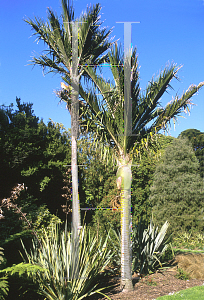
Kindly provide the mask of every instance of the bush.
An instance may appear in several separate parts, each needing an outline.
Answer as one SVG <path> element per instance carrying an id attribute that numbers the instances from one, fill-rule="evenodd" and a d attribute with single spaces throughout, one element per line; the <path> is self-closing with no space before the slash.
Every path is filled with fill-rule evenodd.
<path id="1" fill-rule="evenodd" d="M 185 248 L 190 249 L 192 250 L 198 248 L 196 249 L 204 250 L 204 234 L 194 231 L 180 231 L 182 232 L 178 232 L 175 236 L 174 234 L 173 242 L 173 246 L 179 248 Z"/>
<path id="2" fill-rule="evenodd" d="M 190 274 L 184 271 L 183 269 L 179 268 L 178 269 L 178 273 L 174 276 L 177 278 L 183 280 L 189 280 L 190 278 Z"/>

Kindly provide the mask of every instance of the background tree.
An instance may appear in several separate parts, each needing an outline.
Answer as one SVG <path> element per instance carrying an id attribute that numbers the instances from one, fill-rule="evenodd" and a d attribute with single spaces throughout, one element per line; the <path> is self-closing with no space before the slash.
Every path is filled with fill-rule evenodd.
<path id="1" fill-rule="evenodd" d="M 0 120 L 0 150 L 1 154 L 0 161 L 1 168 L 0 195 L 0 200 L 10 196 L 10 192 L 14 185 L 18 183 L 24 183 L 28 187 L 27 194 L 31 196 L 35 199 L 38 206 L 46 204 L 52 214 L 57 214 L 64 217 L 60 206 L 65 203 L 62 194 L 62 189 L 64 185 L 63 178 L 66 168 L 64 165 L 70 164 L 71 156 L 71 148 L 70 137 L 61 124 L 54 123 L 50 121 L 47 126 L 33 114 L 32 104 L 21 104 L 20 99 L 16 98 L 17 108 L 15 112 L 11 105 L 7 108 L 1 109 L 1 113 L 4 114 L 4 121 Z"/>
<path id="2" fill-rule="evenodd" d="M 152 203 L 154 216 L 158 224 L 161 225 L 167 219 L 170 223 L 172 232 L 174 233 L 183 230 L 189 231 L 194 229 L 199 230 L 203 230 L 203 218 L 202 209 L 204 205 L 204 195 L 203 184 L 199 174 L 199 163 L 197 159 L 190 143 L 186 138 L 174 139 L 173 143 L 166 148 L 165 152 L 158 165 L 154 174 L 154 178 L 149 199 Z"/>
<path id="3" fill-rule="evenodd" d="M 82 177 L 81 178 L 81 183 L 83 198 L 85 199 L 85 203 L 88 207 L 92 207 L 94 208 L 101 204 L 102 199 L 108 194 L 111 187 L 110 183 L 108 186 L 107 181 L 110 182 L 110 178 L 116 175 L 115 174 L 116 169 L 109 163 L 108 165 L 103 163 L 100 159 L 100 155 L 99 151 L 96 151 L 92 149 L 93 136 L 90 134 L 84 134 L 82 138 L 78 142 L 78 156 L 80 164 L 84 165 L 83 169 L 81 173 Z M 94 213 L 94 211 L 90 211 L 89 214 L 92 212 Z"/>
<path id="4" fill-rule="evenodd" d="M 201 178 L 204 180 L 204 133 L 196 129 L 188 129 L 180 133 L 179 137 L 187 137 L 188 139 L 191 143 L 195 152 L 195 154 L 199 162 L 199 169 Z"/>
<path id="5" fill-rule="evenodd" d="M 0 110 L 1 117 L 0 120 L 0 165 L 1 169 L 0 176 L 0 200 L 4 197 L 9 196 L 11 189 L 15 183 L 19 181 L 20 173 L 22 166 L 26 164 L 29 154 L 37 152 L 38 144 L 36 146 L 36 139 L 35 132 L 37 131 L 38 123 L 38 118 L 32 115 L 32 104 L 21 104 L 20 99 L 16 98 L 17 107 L 18 109 L 13 113 L 13 104 L 8 107 L 2 106 Z M 31 144 L 34 144 L 32 149 Z"/>
<path id="6" fill-rule="evenodd" d="M 132 207 L 133 209 L 132 214 L 133 222 L 136 223 L 141 217 L 149 223 L 150 218 L 152 214 L 152 204 L 149 198 L 151 185 L 152 185 L 154 173 L 159 162 L 164 152 L 166 147 L 171 144 L 174 139 L 173 137 L 160 134 L 158 134 L 158 149 L 155 156 L 150 156 L 148 151 L 144 151 L 141 159 L 135 156 L 135 165 L 139 165 L 133 167 L 132 174 Z"/>

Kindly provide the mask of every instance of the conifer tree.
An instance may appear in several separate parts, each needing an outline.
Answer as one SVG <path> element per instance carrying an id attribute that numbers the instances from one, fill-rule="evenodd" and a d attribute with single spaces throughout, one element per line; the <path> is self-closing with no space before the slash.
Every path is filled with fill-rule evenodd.
<path id="1" fill-rule="evenodd" d="M 199 161 L 200 166 L 199 167 L 200 175 L 203 180 L 204 180 L 204 132 L 199 131 L 201 130 L 193 129 L 188 129 L 184 131 L 178 136 L 185 137 L 187 137 L 191 143 L 195 152 L 195 154 Z"/>
<path id="2" fill-rule="evenodd" d="M 199 174 L 199 163 L 197 159 L 190 143 L 186 138 L 177 138 L 166 149 L 164 154 L 159 163 L 154 174 L 153 184 L 150 189 L 151 193 L 149 198 L 153 206 L 153 214 L 158 224 L 162 224 L 165 220 L 169 221 L 173 232 L 183 230 L 189 230 L 196 229 L 203 230 L 203 213 L 202 208 L 204 205 L 204 194 L 203 183 Z"/>

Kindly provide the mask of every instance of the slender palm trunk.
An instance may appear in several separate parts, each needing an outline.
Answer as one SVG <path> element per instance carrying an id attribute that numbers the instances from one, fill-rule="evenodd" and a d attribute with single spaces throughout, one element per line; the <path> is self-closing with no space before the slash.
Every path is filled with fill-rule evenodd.
<path id="1" fill-rule="evenodd" d="M 81 224 L 80 211 L 79 195 L 78 188 L 78 175 L 77 152 L 77 141 L 79 133 L 79 112 L 78 89 L 79 87 L 78 82 L 76 62 L 76 59 L 73 58 L 73 65 L 72 88 L 72 95 L 71 118 L 71 123 L 72 155 L 71 159 L 72 177 L 72 248 L 72 252 L 73 256 L 72 260 L 73 266 L 73 273 L 74 279 L 78 279 L 79 269 L 79 232 Z M 73 57 L 75 52 L 73 51 Z"/>
<path id="2" fill-rule="evenodd" d="M 78 191 L 78 175 L 77 154 L 77 138 L 74 136 L 72 136 L 72 155 L 71 159 L 72 171 L 72 244 L 73 250 L 72 252 L 73 256 L 72 260 L 73 266 L 73 279 L 77 279 L 78 277 L 78 272 L 79 268 L 78 263 L 79 262 L 78 255 L 79 255 L 78 250 L 79 245 L 78 234 L 78 229 L 80 225 L 80 209 Z"/>
<path id="3" fill-rule="evenodd" d="M 118 188 L 121 182 L 121 290 L 125 292 L 126 291 L 133 291 L 132 278 L 132 260 L 131 237 L 131 231 L 132 227 L 131 220 L 131 181 L 132 177 L 131 168 L 131 164 L 127 165 L 123 165 L 119 167 L 117 174 L 117 178 Z"/>
<path id="4" fill-rule="evenodd" d="M 74 136 L 72 136 L 72 156 L 71 160 L 72 172 L 72 228 L 76 233 L 81 224 L 80 211 L 79 197 L 78 190 L 78 174 L 77 155 L 77 138 Z"/>
<path id="5" fill-rule="evenodd" d="M 79 133 L 79 98 L 78 100 L 79 92 L 79 88 L 78 65 L 78 23 L 73 23 L 72 26 L 72 70 L 71 74 L 72 80 L 72 93 L 71 116 L 71 120 L 72 142 L 72 163 L 71 161 L 72 169 L 72 225 L 74 238 L 78 235 L 79 226 L 81 226 L 80 214 L 80 210 L 78 190 L 78 176 L 77 153 L 77 140 Z"/>

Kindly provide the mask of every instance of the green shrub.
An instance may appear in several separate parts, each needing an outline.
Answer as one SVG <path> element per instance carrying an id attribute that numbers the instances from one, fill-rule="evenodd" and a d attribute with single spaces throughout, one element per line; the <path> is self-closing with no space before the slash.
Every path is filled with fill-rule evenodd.
<path id="1" fill-rule="evenodd" d="M 167 248 L 165 252 L 163 254 L 160 259 L 160 262 L 163 264 L 168 264 L 175 256 L 172 246 L 172 245 L 173 244 L 169 243 Z"/>
<path id="2" fill-rule="evenodd" d="M 190 274 L 184 271 L 182 268 L 178 268 L 178 273 L 174 276 L 177 278 L 183 280 L 189 280 L 190 278 Z"/>
<path id="3" fill-rule="evenodd" d="M 197 248 L 201 250 L 203 250 L 204 240 L 204 235 L 198 232 L 194 231 L 189 232 L 185 231 L 181 231 L 183 232 L 178 232 L 173 238 L 173 243 L 172 241 L 173 246 L 177 247 L 178 248 L 185 248 L 193 250 L 193 249 Z"/>

